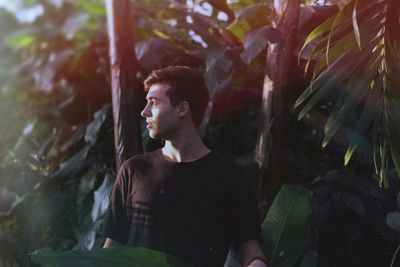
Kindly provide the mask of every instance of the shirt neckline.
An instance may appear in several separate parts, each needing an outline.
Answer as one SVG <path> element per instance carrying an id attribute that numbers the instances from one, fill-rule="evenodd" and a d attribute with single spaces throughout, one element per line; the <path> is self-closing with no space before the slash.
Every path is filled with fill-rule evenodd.
<path id="1" fill-rule="evenodd" d="M 165 157 L 162 153 L 161 148 L 159 149 L 157 149 L 157 153 L 160 159 L 170 165 L 180 166 L 189 165 L 195 164 L 201 162 L 209 157 L 213 154 L 213 151 L 211 149 L 208 153 L 197 159 L 192 161 L 187 161 L 181 162 L 171 161 L 165 158 Z"/>

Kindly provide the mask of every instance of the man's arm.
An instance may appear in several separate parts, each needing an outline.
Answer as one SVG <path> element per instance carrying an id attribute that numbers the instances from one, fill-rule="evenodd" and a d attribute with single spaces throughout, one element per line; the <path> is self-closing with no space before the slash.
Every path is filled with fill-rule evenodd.
<path id="1" fill-rule="evenodd" d="M 260 244 L 258 240 L 250 240 L 245 242 L 240 246 L 239 250 L 244 266 L 249 267 L 267 267 L 266 263 L 264 262 L 267 262 L 266 258 L 261 248 Z"/>
<path id="2" fill-rule="evenodd" d="M 110 238 L 106 238 L 105 245 L 104 243 L 103 248 L 107 248 L 117 246 L 121 246 L 122 244 L 122 243 L 117 241 Z"/>
<path id="3" fill-rule="evenodd" d="M 101 231 L 103 236 L 107 237 L 105 242 L 102 248 L 106 248 L 116 246 L 123 246 L 127 242 L 127 238 L 129 231 L 129 223 L 127 219 L 127 208 L 125 202 L 129 194 L 127 186 L 130 175 L 125 163 L 125 161 L 121 166 L 118 172 L 113 188 L 111 195 L 109 204 L 104 220 Z"/>

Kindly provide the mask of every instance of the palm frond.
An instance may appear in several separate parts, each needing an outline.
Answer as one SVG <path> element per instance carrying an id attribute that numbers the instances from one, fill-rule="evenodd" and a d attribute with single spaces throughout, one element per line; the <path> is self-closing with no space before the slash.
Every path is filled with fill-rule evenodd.
<path id="1" fill-rule="evenodd" d="M 299 108 L 299 120 L 303 117 L 322 100 L 327 98 L 335 90 L 340 90 L 340 95 L 333 108 L 324 128 L 325 136 L 322 146 L 326 146 L 336 133 L 349 118 L 355 118 L 349 124 L 354 125 L 347 150 L 344 156 L 344 164 L 347 165 L 359 145 L 362 136 L 372 136 L 373 152 L 374 161 L 380 184 L 386 187 L 389 185 L 387 174 L 388 168 L 394 168 L 400 177 L 400 50 L 400 2 L 396 0 L 353 0 L 336 15 L 328 19 L 311 33 L 304 44 L 303 49 L 308 45 L 314 45 L 306 66 L 306 72 L 313 61 L 315 64 L 313 72 L 313 79 L 310 85 L 296 101 L 295 108 Z"/>

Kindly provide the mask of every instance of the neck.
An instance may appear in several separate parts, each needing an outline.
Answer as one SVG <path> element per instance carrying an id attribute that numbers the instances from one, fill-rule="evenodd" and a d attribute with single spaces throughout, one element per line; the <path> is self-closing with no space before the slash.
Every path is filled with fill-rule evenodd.
<path id="1" fill-rule="evenodd" d="M 162 153 L 166 159 L 171 161 L 178 162 L 187 162 L 194 161 L 202 157 L 210 152 L 210 150 L 203 143 L 195 127 L 190 127 L 185 130 L 180 132 L 173 138 L 169 140 L 165 140 L 165 145 L 162 149 Z"/>

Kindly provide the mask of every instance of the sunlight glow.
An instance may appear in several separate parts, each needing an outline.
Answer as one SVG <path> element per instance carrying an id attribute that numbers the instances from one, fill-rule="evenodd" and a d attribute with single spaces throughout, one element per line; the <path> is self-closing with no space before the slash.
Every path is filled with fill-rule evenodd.
<path id="1" fill-rule="evenodd" d="M 193 30 L 189 30 L 189 34 L 192 39 L 196 42 L 201 44 L 203 46 L 201 47 L 207 48 L 208 46 L 206 42 L 204 42 L 204 41 L 200 35 L 196 34 Z"/>
<path id="2" fill-rule="evenodd" d="M 44 9 L 42 5 L 41 4 L 37 4 L 30 7 L 27 7 L 23 6 L 23 4 L 21 0 L 10 1 L 8 0 L 0 0 L 0 8 L 3 8 L 8 11 L 14 14 L 17 19 L 20 23 L 29 23 L 33 22 L 36 18 L 44 14 Z"/>
<path id="3" fill-rule="evenodd" d="M 218 19 L 222 21 L 227 21 L 228 19 L 228 17 L 226 13 L 221 11 L 220 11 L 217 16 Z"/>
<path id="4" fill-rule="evenodd" d="M 186 16 L 186 22 L 190 24 L 193 24 L 193 20 L 191 16 Z"/>

